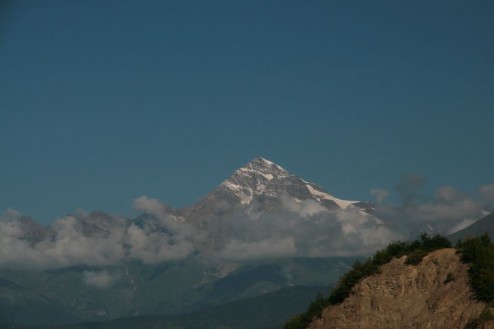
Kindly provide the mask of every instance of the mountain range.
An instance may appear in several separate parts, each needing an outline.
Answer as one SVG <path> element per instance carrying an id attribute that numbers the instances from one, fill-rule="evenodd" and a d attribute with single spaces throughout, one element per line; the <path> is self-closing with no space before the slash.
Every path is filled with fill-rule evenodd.
<path id="1" fill-rule="evenodd" d="M 257 158 L 237 170 L 217 187 L 193 205 L 178 209 L 174 209 L 157 200 L 143 196 L 135 200 L 134 204 L 143 214 L 134 219 L 112 216 L 98 210 L 88 213 L 81 212 L 59 218 L 46 228 L 31 219 L 14 212 L 6 216 L 1 222 L 5 238 L 17 245 L 15 259 L 7 246 L 0 255 L 0 265 L 13 267 L 62 268 L 69 266 L 88 265 L 93 266 L 122 264 L 128 261 L 139 261 L 149 264 L 182 259 L 199 254 L 210 258 L 237 261 L 286 257 L 317 257 L 359 255 L 380 246 L 399 236 L 373 214 L 373 205 L 367 202 L 343 200 L 335 197 L 320 187 L 291 174 L 277 164 L 262 158 Z"/>
<path id="2" fill-rule="evenodd" d="M 402 239 L 403 235 L 396 231 L 375 215 L 375 206 L 369 202 L 345 200 L 335 197 L 320 186 L 293 175 L 273 162 L 259 157 L 244 165 L 196 203 L 180 209 L 174 209 L 158 200 L 144 196 L 135 200 L 134 206 L 143 213 L 132 219 L 109 215 L 103 211 L 81 212 L 59 218 L 47 227 L 13 210 L 0 220 L 0 310 L 0 324 L 15 323 L 22 325 L 50 325 L 153 315 L 177 317 L 187 314 L 208 314 L 209 310 L 239 308 L 227 306 L 257 298 L 269 300 L 276 291 L 290 291 L 283 297 L 287 303 L 298 305 L 297 300 L 307 299 L 307 291 L 301 287 L 318 287 L 332 285 L 356 258 L 368 255 L 391 241 Z M 289 308 L 279 314 L 279 321 L 289 318 L 297 310 Z M 269 327 L 266 323 L 259 323 L 258 328 Z"/>

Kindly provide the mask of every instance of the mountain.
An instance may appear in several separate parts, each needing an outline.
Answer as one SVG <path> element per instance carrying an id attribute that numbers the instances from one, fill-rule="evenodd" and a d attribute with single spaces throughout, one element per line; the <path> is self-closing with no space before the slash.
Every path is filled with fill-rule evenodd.
<path id="1" fill-rule="evenodd" d="M 49 228 L 45 227 L 27 216 L 21 216 L 16 219 L 20 231 L 23 238 L 36 242 L 41 241 L 49 236 L 50 232 Z"/>
<path id="2" fill-rule="evenodd" d="M 280 166 L 263 158 L 256 158 L 239 169 L 196 203 L 180 209 L 174 209 L 155 199 L 144 197 L 136 199 L 135 206 L 143 212 L 137 218 L 128 219 L 110 215 L 102 211 L 82 212 L 62 217 L 45 227 L 26 217 L 16 214 L 0 221 L 0 278 L 19 286 L 30 296 L 39 296 L 48 304 L 68 315 L 64 321 L 97 321 L 134 316 L 159 315 L 167 316 L 203 311 L 239 300 L 262 296 L 288 287 L 332 285 L 356 258 L 367 255 L 398 236 L 373 214 L 373 207 L 370 203 L 340 199 L 318 186 L 292 174 Z M 27 303 L 27 308 L 19 308 L 26 317 L 35 305 Z M 23 300 L 22 295 L 9 293 L 15 302 Z M 0 325 L 9 322 L 0 317 Z"/>
<path id="3" fill-rule="evenodd" d="M 196 204 L 178 211 L 182 216 L 192 221 L 196 221 L 206 216 L 224 215 L 237 207 L 250 214 L 258 214 L 263 211 L 272 212 L 278 211 L 283 207 L 282 198 L 287 196 L 298 201 L 312 200 L 330 210 L 339 209 L 345 209 L 349 207 L 357 207 L 364 208 L 370 205 L 359 201 L 350 201 L 336 198 L 320 187 L 291 174 L 283 168 L 271 161 L 258 157 L 237 170 L 228 178 Z"/>
<path id="4" fill-rule="evenodd" d="M 185 329 L 211 329 L 226 328 L 249 329 L 273 329 L 280 328 L 293 314 L 301 311 L 317 294 L 326 292 L 329 287 L 292 287 L 284 288 L 274 292 L 259 296 L 238 300 L 202 311 L 172 316 L 144 316 L 91 323 L 87 323 L 47 326 L 12 325 L 9 329 L 114 329 L 164 328 Z"/>
<path id="5" fill-rule="evenodd" d="M 465 228 L 449 236 L 450 240 L 454 241 L 458 241 L 459 239 L 463 239 L 478 236 L 487 233 L 490 237 L 490 238 L 494 240 L 494 213 L 492 213 L 478 220 L 472 224 Z"/>
<path id="6" fill-rule="evenodd" d="M 134 204 L 144 213 L 132 220 L 110 215 L 102 211 L 82 212 L 57 219 L 49 227 L 44 227 L 29 218 L 21 216 L 4 223 L 6 232 L 17 232 L 12 237 L 32 244 L 24 249 L 29 253 L 33 247 L 42 247 L 43 250 L 34 250 L 29 258 L 37 258 L 35 262 L 47 262 L 33 255 L 56 257 L 72 251 L 73 255 L 50 259 L 51 266 L 119 264 L 131 260 L 153 263 L 184 258 L 194 253 L 236 256 L 232 250 L 222 252 L 225 248 L 234 247 L 237 254 L 242 248 L 278 250 L 283 248 L 291 251 L 283 255 L 279 253 L 271 256 L 318 257 L 357 254 L 373 249 L 379 244 L 398 237 L 382 221 L 373 215 L 373 205 L 367 202 L 345 200 L 335 197 L 319 186 L 296 176 L 271 161 L 258 157 L 237 170 L 227 179 L 196 203 L 184 208 L 174 209 L 157 200 L 144 197 L 138 198 Z M 310 234 L 320 235 L 322 231 L 329 233 L 332 239 L 321 237 L 316 245 L 307 245 Z M 86 242 L 85 248 L 95 249 L 91 255 L 80 256 L 81 252 L 71 242 Z M 114 244 L 96 248 L 103 243 L 103 239 L 114 240 Z M 248 258 L 253 259 L 261 258 L 266 255 L 249 253 Z M 163 241 L 168 251 L 157 245 Z M 350 242 L 357 250 L 348 250 Z M 93 261 L 89 260 L 93 256 L 100 256 Z M 58 246 L 58 242 L 63 242 L 64 246 Z M 17 263 L 21 260 L 10 260 Z"/>
<path id="7" fill-rule="evenodd" d="M 455 249 L 449 248 L 432 252 L 417 265 L 407 265 L 406 261 L 407 257 L 395 258 L 387 264 L 382 266 L 379 272 L 364 279 L 354 286 L 350 295 L 341 304 L 330 306 L 323 310 L 321 317 L 315 318 L 306 329 L 335 329 L 358 328 L 365 329 L 378 328 L 382 329 L 401 328 L 419 329 L 424 328 L 472 328 L 472 321 L 478 318 L 486 306 L 483 302 L 476 301 L 470 288 L 468 273 L 468 265 L 462 263 Z M 492 328 L 494 323 L 490 323 L 488 328 Z"/>
<path id="8" fill-rule="evenodd" d="M 4 323 L 39 324 L 54 324 L 80 321 L 81 319 L 75 316 L 61 303 L 48 297 L 38 295 L 22 287 L 11 281 L 0 278 L 0 326 Z"/>
<path id="9" fill-rule="evenodd" d="M 315 222 L 314 230 L 331 231 L 337 235 L 346 237 L 354 244 L 365 243 L 369 238 L 370 231 L 380 231 L 378 235 L 394 235 L 390 232 L 383 233 L 387 230 L 386 225 L 372 214 L 373 205 L 368 202 L 346 200 L 335 197 L 319 186 L 290 173 L 279 165 L 259 156 L 238 169 L 227 179 L 195 204 L 178 210 L 169 210 L 169 213 L 182 219 L 205 233 L 208 251 L 223 249 L 232 239 L 250 243 L 270 240 L 268 236 L 263 236 L 262 231 L 269 228 L 271 237 L 276 232 L 282 232 L 278 235 L 284 235 L 287 227 L 305 226 L 302 230 L 306 230 Z M 346 242 L 335 238 L 335 243 L 328 246 L 327 255 L 330 250 L 343 254 L 344 250 L 337 250 L 338 246 L 345 246 Z M 393 239 L 387 236 L 382 239 Z M 303 240 L 298 237 L 294 240 Z M 283 222 L 278 219 L 285 218 Z M 300 221 L 306 219 L 305 223 Z"/>
<path id="10" fill-rule="evenodd" d="M 53 324 L 60 323 L 72 323 L 86 321 L 99 321 L 124 317 L 154 315 L 164 315 L 168 316 L 203 311 L 235 301 L 262 296 L 289 287 L 302 287 L 332 284 L 347 270 L 355 259 L 351 257 L 317 259 L 287 259 L 276 262 L 271 261 L 237 265 L 225 275 L 219 276 L 216 267 L 221 265 L 206 263 L 197 258 L 158 264 L 143 264 L 135 262 L 120 266 L 104 267 L 75 267 L 53 270 L 0 270 L 0 280 L 11 283 L 12 287 L 0 288 L 0 309 L 7 313 L 0 312 L 0 327 L 7 323 Z M 107 277 L 114 281 L 107 285 L 97 284 Z"/>

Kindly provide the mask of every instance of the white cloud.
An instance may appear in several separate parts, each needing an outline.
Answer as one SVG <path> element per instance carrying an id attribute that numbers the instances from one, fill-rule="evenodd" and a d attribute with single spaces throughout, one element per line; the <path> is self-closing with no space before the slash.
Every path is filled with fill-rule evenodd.
<path id="1" fill-rule="evenodd" d="M 276 213 L 268 213 L 258 217 L 252 218 L 248 215 L 238 216 L 229 221 L 227 229 L 232 239 L 218 255 L 228 259 L 241 259 L 245 260 L 254 259 L 292 256 L 301 257 L 320 257 L 358 255 L 368 254 L 394 240 L 402 238 L 384 225 L 378 219 L 356 207 L 330 211 L 316 203 L 310 202 L 305 202 L 286 196 L 282 199 L 284 209 Z"/>
<path id="2" fill-rule="evenodd" d="M 494 184 L 490 184 L 488 185 L 484 185 L 479 188 L 479 197 L 480 201 L 487 211 L 493 212 L 494 210 Z"/>
<path id="3" fill-rule="evenodd" d="M 264 258 L 278 258 L 291 257 L 296 255 L 296 250 L 295 241 L 290 236 L 285 238 L 274 238 L 251 242 L 235 240 L 230 241 L 221 252 L 221 257 L 230 260 L 238 261 L 259 259 Z"/>
<path id="4" fill-rule="evenodd" d="M 324 207 L 316 201 L 312 200 L 299 200 L 295 198 L 289 196 L 288 194 L 284 194 L 281 198 L 282 204 L 285 209 L 289 211 L 294 212 L 298 214 L 303 217 L 311 216 L 321 212 L 328 212 L 328 209 Z"/>
<path id="5" fill-rule="evenodd" d="M 424 181 L 420 176 L 413 176 L 400 183 L 398 191 L 402 197 L 403 205 L 395 207 L 379 203 L 373 216 L 356 207 L 329 211 L 314 200 L 299 200 L 287 195 L 282 196 L 282 209 L 278 212 L 271 212 L 251 214 L 237 213 L 227 218 L 222 218 L 208 227 L 219 231 L 214 234 L 192 226 L 185 220 L 177 217 L 174 212 L 158 200 L 143 196 L 135 200 L 134 206 L 148 215 L 134 223 L 121 218 L 79 211 L 73 216 L 65 216 L 54 221 L 51 226 L 35 234 L 25 231 L 29 225 L 18 211 L 10 209 L 0 217 L 0 267 L 49 268 L 59 268 L 76 265 L 100 266 L 117 265 L 131 260 L 151 264 L 187 258 L 206 246 L 208 257 L 220 257 L 230 260 L 252 260 L 266 258 L 295 257 L 325 257 L 369 254 L 392 241 L 410 237 L 430 226 L 438 233 L 449 234 L 464 228 L 494 209 L 494 185 L 484 185 L 479 188 L 477 198 L 466 195 L 449 186 L 439 187 L 432 199 L 420 202 L 423 198 L 414 194 Z M 87 284 L 104 286 L 110 282 L 107 274 L 89 271 L 84 278 Z M 389 193 L 381 189 L 374 189 L 370 192 L 381 202 L 387 198 Z"/>
<path id="6" fill-rule="evenodd" d="M 480 197 L 477 199 L 462 193 L 456 189 L 450 186 L 442 186 L 437 189 L 433 198 L 427 200 L 421 196 L 408 194 L 409 199 L 417 200 L 421 199 L 425 201 L 419 202 L 411 203 L 404 199 L 402 205 L 398 207 L 379 205 L 376 208 L 376 214 L 393 227 L 408 236 L 413 236 L 422 231 L 426 231 L 432 228 L 434 233 L 445 234 L 450 234 L 465 227 L 470 223 L 485 216 L 489 206 L 494 204 L 494 202 L 489 202 L 491 189 L 490 184 L 480 189 Z"/>
<path id="7" fill-rule="evenodd" d="M 370 194 L 374 196 L 377 202 L 377 203 L 381 203 L 389 196 L 389 192 L 388 191 L 383 189 L 374 188 L 370 190 Z"/>
<path id="8" fill-rule="evenodd" d="M 443 187 L 439 187 L 436 191 L 435 194 L 437 201 L 450 204 L 453 203 L 460 201 L 466 197 L 464 196 L 458 191 L 454 188 L 449 186 L 441 186 Z"/>
<path id="9" fill-rule="evenodd" d="M 168 212 L 168 207 L 163 203 L 156 199 L 145 196 L 142 196 L 134 200 L 133 206 L 137 209 L 143 211 L 143 212 L 154 216 L 158 218 L 163 218 L 167 216 Z"/>
<path id="10" fill-rule="evenodd" d="M 84 271 L 83 274 L 83 281 L 86 285 L 91 286 L 95 286 L 93 287 L 104 289 L 109 288 L 115 284 L 116 280 L 116 278 L 107 271 L 105 270 L 103 271 Z"/>
<path id="11" fill-rule="evenodd" d="M 158 263 L 171 260 L 183 259 L 190 255 L 195 249 L 193 243 L 187 239 L 187 236 L 181 235 L 177 235 L 171 236 L 164 232 L 147 230 L 146 228 L 142 228 L 132 224 L 127 231 L 127 238 L 126 243 L 129 248 L 129 258 L 142 261 L 144 263 L 149 264 Z"/>
<path id="12" fill-rule="evenodd" d="M 79 216 L 68 216 L 55 220 L 49 228 L 47 236 L 40 240 L 33 240 L 27 239 L 23 230 L 20 219 L 21 215 L 11 211 L 0 217 L 0 267 L 52 268 L 60 268 L 77 265 L 103 266 L 120 264 L 129 260 L 141 261 L 145 263 L 157 263 L 165 261 L 181 259 L 190 256 L 195 250 L 195 242 L 199 240 L 200 235 L 196 236 L 191 227 L 184 223 L 178 223 L 169 218 L 150 218 L 142 222 L 140 226 L 134 224 L 130 225 L 126 220 L 114 217 L 104 218 L 93 218 L 91 214 L 79 212 Z"/>

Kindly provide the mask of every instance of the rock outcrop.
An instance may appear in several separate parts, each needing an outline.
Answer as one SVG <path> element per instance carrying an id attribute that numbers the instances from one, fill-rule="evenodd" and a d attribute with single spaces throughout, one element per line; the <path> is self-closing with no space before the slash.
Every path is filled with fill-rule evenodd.
<path id="1" fill-rule="evenodd" d="M 429 254 L 417 265 L 405 265 L 406 256 L 396 259 L 381 267 L 380 273 L 366 278 L 354 287 L 350 296 L 341 304 L 329 307 L 324 310 L 320 318 L 314 319 L 308 329 L 390 329 L 403 328 L 412 329 L 437 328 L 463 329 L 484 310 L 485 304 L 474 300 L 468 281 L 468 266 L 460 261 L 455 249 L 450 248 L 436 251 Z M 492 321 L 476 328 L 494 328 Z"/>

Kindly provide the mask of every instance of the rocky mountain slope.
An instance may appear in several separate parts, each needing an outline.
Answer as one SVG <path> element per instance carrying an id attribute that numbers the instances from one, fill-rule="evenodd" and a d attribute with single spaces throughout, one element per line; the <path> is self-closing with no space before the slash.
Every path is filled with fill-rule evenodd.
<path id="1" fill-rule="evenodd" d="M 231 227 L 232 222 L 252 221 L 248 226 L 252 227 L 256 226 L 256 220 L 282 216 L 289 217 L 287 213 L 297 213 L 298 218 L 323 213 L 335 214 L 338 210 L 359 211 L 362 217 L 367 217 L 370 225 L 378 227 L 385 224 L 369 214 L 373 208 L 372 204 L 367 202 L 343 200 L 330 194 L 321 187 L 292 174 L 277 164 L 261 157 L 254 159 L 235 171 L 234 173 L 196 203 L 190 206 L 176 210 L 168 209 L 170 213 L 205 232 L 210 248 L 217 249 L 223 248 L 234 233 Z M 360 225 L 359 219 L 345 219 L 340 215 L 340 221 L 348 221 L 350 225 Z M 327 221 L 336 221 L 334 217 Z"/>
<path id="2" fill-rule="evenodd" d="M 462 263 L 455 249 L 450 248 L 436 251 L 429 254 L 417 265 L 409 265 L 405 263 L 407 256 L 396 258 L 381 268 L 380 273 L 371 276 L 364 279 L 353 288 L 351 295 L 340 304 L 328 307 L 323 312 L 321 317 L 313 320 L 308 329 L 345 329 L 349 328 L 370 329 L 378 328 L 382 329 L 401 328 L 438 328 L 463 329 L 484 310 L 485 304 L 474 299 L 468 282 L 468 265 Z M 485 328 L 494 328 L 492 323 L 481 324 Z"/>
<path id="3" fill-rule="evenodd" d="M 10 281 L 0 278 L 0 329 L 4 322 L 15 322 L 24 321 L 28 323 L 45 324 L 54 324 L 80 321 L 80 319 L 74 316 L 69 309 L 59 302 L 48 297 L 38 295 Z"/>
<path id="4" fill-rule="evenodd" d="M 345 254 L 361 254 L 373 250 L 398 237 L 385 223 L 372 214 L 373 205 L 367 202 L 344 200 L 334 196 L 321 187 L 292 174 L 272 161 L 258 157 L 241 167 L 198 202 L 188 207 L 169 211 L 202 233 L 203 240 L 208 242 L 200 248 L 209 252 L 219 251 L 221 255 L 233 260 L 241 260 L 258 258 L 266 255 L 278 257 L 298 256 L 324 257 Z"/>
<path id="5" fill-rule="evenodd" d="M 223 203 L 225 208 L 236 207 L 240 206 L 250 213 L 256 213 L 262 211 L 273 211 L 278 210 L 282 207 L 281 198 L 284 195 L 294 198 L 300 201 L 308 200 L 312 200 L 320 204 L 329 209 L 344 209 L 350 206 L 360 206 L 363 204 L 358 201 L 351 201 L 339 199 L 331 195 L 322 188 L 301 178 L 291 174 L 286 170 L 273 162 L 260 157 L 254 159 L 242 167 L 236 170 L 229 178 L 224 181 L 197 204 L 180 211 L 188 219 L 191 213 L 196 213 L 200 209 L 210 209 L 219 206 L 219 203 Z M 199 211 L 203 215 L 205 211 Z"/>

